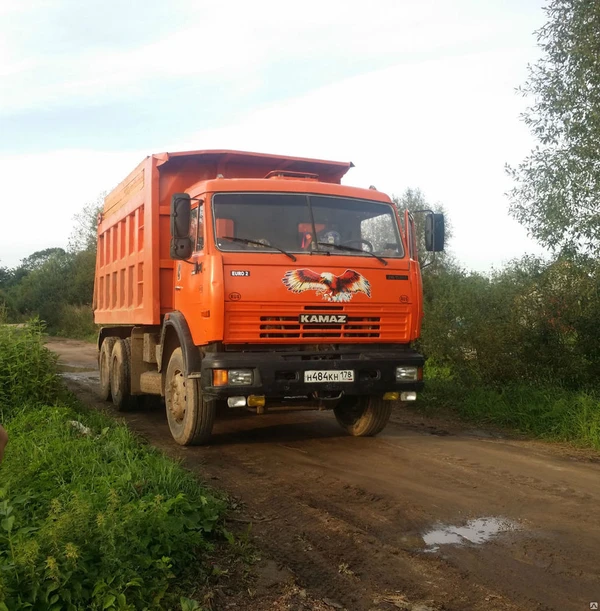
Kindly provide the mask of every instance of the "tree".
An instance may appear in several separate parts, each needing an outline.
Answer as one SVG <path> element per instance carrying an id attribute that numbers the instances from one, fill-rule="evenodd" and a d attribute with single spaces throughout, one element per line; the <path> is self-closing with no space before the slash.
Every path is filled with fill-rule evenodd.
<path id="1" fill-rule="evenodd" d="M 451 226 L 448 220 L 448 216 L 443 206 L 440 204 L 433 205 L 428 203 L 424 195 L 420 189 L 416 188 L 407 188 L 401 196 L 394 196 L 393 200 L 403 220 L 404 210 L 408 210 L 412 213 L 415 220 L 415 227 L 417 238 L 417 248 L 421 261 L 425 261 L 431 253 L 427 253 L 425 246 L 425 215 L 416 211 L 421 210 L 431 210 L 437 213 L 443 213 L 445 216 L 445 229 L 446 245 L 452 236 Z M 445 251 L 441 253 L 436 253 L 435 262 L 435 267 L 443 263 L 449 261 L 450 257 Z"/>
<path id="2" fill-rule="evenodd" d="M 600 3 L 589 0 L 551 0 L 545 10 L 548 21 L 536 34 L 544 56 L 534 65 L 529 67 L 528 81 L 519 91 L 533 100 L 522 117 L 538 144 L 516 168 L 506 167 L 516 184 L 509 194 L 511 202 L 510 212 L 542 244 L 556 251 L 568 251 L 600 256 Z"/>
<path id="3" fill-rule="evenodd" d="M 75 214 L 73 218 L 74 222 L 74 226 L 68 241 L 68 247 L 69 251 L 75 253 L 83 251 L 89 251 L 96 252 L 97 236 L 97 221 L 99 213 L 102 211 L 104 198 L 107 192 L 103 192 L 98 196 L 94 202 L 89 202 L 85 204 L 81 211 Z"/>
<path id="4" fill-rule="evenodd" d="M 61 256 L 65 255 L 64 249 L 59 247 L 51 247 L 36 252 L 21 260 L 20 266 L 16 268 L 16 273 L 20 270 L 27 272 L 33 271 L 42 267 L 51 259 L 56 256 Z"/>

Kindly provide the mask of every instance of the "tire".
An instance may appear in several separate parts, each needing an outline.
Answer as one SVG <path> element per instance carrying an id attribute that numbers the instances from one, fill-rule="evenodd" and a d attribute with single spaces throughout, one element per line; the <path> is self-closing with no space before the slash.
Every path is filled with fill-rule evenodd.
<path id="1" fill-rule="evenodd" d="M 216 400 L 204 400 L 199 379 L 185 377 L 183 356 L 181 348 L 177 347 L 171 355 L 167 368 L 165 383 L 165 399 L 167 419 L 173 439 L 179 444 L 184 446 L 206 444 L 211 437 L 216 411 Z"/>
<path id="2" fill-rule="evenodd" d="M 100 384 L 100 398 L 104 401 L 111 400 L 110 370 L 112 350 L 117 338 L 113 337 L 106 337 L 102 343 L 98 357 L 98 361 Z"/>
<path id="3" fill-rule="evenodd" d="M 385 401 L 379 397 L 346 397 L 340 401 L 334 409 L 336 419 L 342 428 L 349 434 L 353 436 L 372 436 L 376 435 L 384 429 L 388 422 L 391 414 L 392 406 L 392 401 Z"/>
<path id="4" fill-rule="evenodd" d="M 127 411 L 135 407 L 137 404 L 136 398 L 131 396 L 131 357 L 130 338 L 125 339 L 117 339 L 114 344 L 111 354 L 110 381 L 112 399 L 113 403 L 119 411 Z"/>

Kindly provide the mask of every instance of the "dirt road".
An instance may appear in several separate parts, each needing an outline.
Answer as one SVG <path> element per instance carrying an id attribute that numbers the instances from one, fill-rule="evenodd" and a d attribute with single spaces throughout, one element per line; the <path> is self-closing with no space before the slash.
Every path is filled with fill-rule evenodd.
<path id="1" fill-rule="evenodd" d="M 330 412 L 309 412 L 275 415 L 232 415 L 217 424 L 213 443 L 208 447 L 180 448 L 171 441 L 162 408 L 125 415 L 129 426 L 170 455 L 182 458 L 186 466 L 211 484 L 240 499 L 244 515 L 251 517 L 257 543 L 293 576 L 294 581 L 329 607 L 353 611 L 393 609 L 432 610 L 588 610 L 600 597 L 600 464 L 597 457 L 537 442 L 510 439 L 447 422 L 432 421 L 398 408 L 389 427 L 377 438 L 354 439 L 343 435 Z M 69 386 L 87 403 L 93 403 L 97 381 L 95 347 L 81 342 L 55 340 L 48 346 L 60 354 Z"/>

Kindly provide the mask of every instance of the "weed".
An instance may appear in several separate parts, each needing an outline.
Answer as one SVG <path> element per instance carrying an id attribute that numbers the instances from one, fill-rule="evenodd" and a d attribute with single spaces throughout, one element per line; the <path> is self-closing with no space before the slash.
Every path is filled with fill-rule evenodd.
<path id="1" fill-rule="evenodd" d="M 420 402 L 414 407 L 426 412 L 435 412 L 441 408 L 450 409 L 463 419 L 479 423 L 512 428 L 529 435 L 552 440 L 566 441 L 600 450 L 600 395 L 586 390 L 577 391 L 551 385 L 512 384 L 497 388 L 476 384 L 469 386 L 451 379 L 428 379 Z"/>
<path id="2" fill-rule="evenodd" d="M 59 402 L 61 389 L 55 370 L 55 360 L 42 346 L 42 326 L 37 322 L 20 329 L 0 326 L 0 400 L 10 439 L 4 461 L 0 466 L 0 611 L 104 609 L 113 610 L 200 608 L 192 600 L 180 601 L 182 585 L 209 579 L 208 556 L 220 534 L 225 503 L 198 485 L 197 481 L 178 465 L 151 448 L 141 445 L 125 427 L 98 413 L 60 405 L 43 405 Z"/>
<path id="3" fill-rule="evenodd" d="M 31 322 L 23 325 L 0 325 L 0 419 L 4 420 L 8 418 L 11 412 L 16 410 L 25 404 L 32 405 L 36 403 L 53 403 L 58 396 L 60 385 L 55 369 L 56 357 L 43 346 L 42 338 L 45 325 L 37 319 Z"/>

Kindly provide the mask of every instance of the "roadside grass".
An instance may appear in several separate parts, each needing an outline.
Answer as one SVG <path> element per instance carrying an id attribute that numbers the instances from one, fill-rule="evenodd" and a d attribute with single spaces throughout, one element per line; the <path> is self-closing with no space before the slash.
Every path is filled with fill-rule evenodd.
<path id="1" fill-rule="evenodd" d="M 44 348 L 42 340 L 44 325 L 37 319 L 29 323 L 16 326 L 0 324 L 0 420 L 7 420 L 15 409 L 26 403 L 53 403 L 59 396 L 61 385 L 55 372 L 57 357 Z"/>
<path id="2" fill-rule="evenodd" d="M 543 439 L 569 442 L 575 445 L 600 450 L 600 395 L 590 390 L 572 390 L 546 384 L 535 385 L 522 383 L 515 383 L 498 388 L 481 384 L 466 385 L 447 375 L 430 375 L 426 380 L 425 388 L 414 408 L 432 414 L 441 410 L 448 411 L 467 421 L 512 429 L 525 434 Z"/>
<path id="3" fill-rule="evenodd" d="M 99 413 L 80 408 L 63 395 L 53 356 L 43 346 L 43 326 L 36 321 L 20 329 L 0 325 L 0 416 L 11 437 L 0 470 L 0 611 L 41 610 L 74 610 L 201 609 L 199 604 L 182 596 L 192 596 L 212 578 L 211 550 L 228 535 L 221 524 L 227 503 L 202 487 L 187 471 L 152 448 L 141 444 L 124 426 Z"/>

